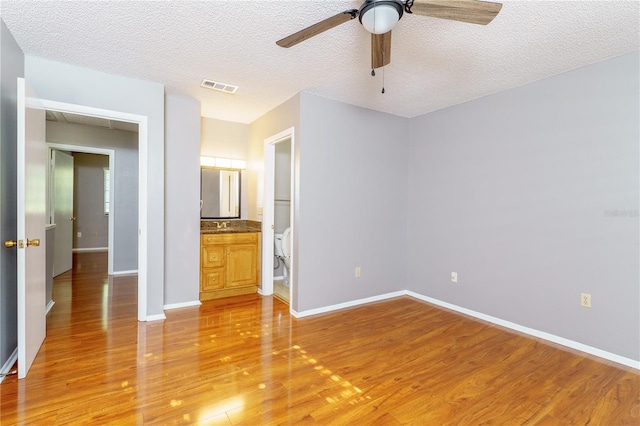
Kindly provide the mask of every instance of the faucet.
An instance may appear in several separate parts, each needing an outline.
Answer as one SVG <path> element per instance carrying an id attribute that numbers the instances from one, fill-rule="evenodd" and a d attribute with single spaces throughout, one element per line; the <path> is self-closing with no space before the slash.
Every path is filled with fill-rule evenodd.
<path id="1" fill-rule="evenodd" d="M 213 223 L 215 224 L 217 229 L 226 228 L 229 223 L 228 221 L 218 222 L 220 221 L 214 221 Z"/>

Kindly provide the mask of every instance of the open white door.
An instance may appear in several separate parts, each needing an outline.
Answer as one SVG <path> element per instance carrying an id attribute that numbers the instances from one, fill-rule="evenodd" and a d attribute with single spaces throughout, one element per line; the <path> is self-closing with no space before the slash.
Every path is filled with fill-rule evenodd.
<path id="1" fill-rule="evenodd" d="M 17 256 L 18 314 L 18 379 L 25 378 L 46 336 L 45 276 L 46 251 L 45 246 L 45 213 L 46 193 L 45 188 L 47 164 L 47 150 L 45 142 L 45 111 L 23 78 L 18 78 L 17 119 L 18 124 L 17 159 L 17 234 L 18 252 Z"/>
<path id="2" fill-rule="evenodd" d="M 54 277 L 72 269 L 73 223 L 73 201 L 74 159 L 72 156 L 61 151 L 53 150 L 52 160 L 54 163 L 54 221 L 56 226 L 55 233 L 54 251 L 53 272 Z"/>

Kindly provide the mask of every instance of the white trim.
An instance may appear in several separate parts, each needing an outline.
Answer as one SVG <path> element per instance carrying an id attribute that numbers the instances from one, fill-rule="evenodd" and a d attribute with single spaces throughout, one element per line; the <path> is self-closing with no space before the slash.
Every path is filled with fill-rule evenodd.
<path id="1" fill-rule="evenodd" d="M 147 283 L 148 261 L 147 256 L 148 250 L 148 219 L 147 215 L 148 207 L 148 188 L 147 183 L 148 175 L 147 171 L 148 145 L 147 141 L 148 137 L 148 128 L 147 117 L 145 116 L 140 118 L 138 125 L 139 136 L 138 151 L 139 172 L 138 205 L 138 224 L 139 228 L 138 233 L 138 283 L 144 283 L 144 285 L 138 285 L 138 317 L 139 321 L 143 321 L 147 316 L 147 291 L 148 287 Z M 156 265 L 156 267 L 163 268 L 163 265 Z"/>
<path id="2" fill-rule="evenodd" d="M 201 302 L 198 300 L 194 301 L 186 302 L 172 304 L 168 304 L 163 306 L 163 309 L 166 310 L 176 309 L 188 307 L 199 306 L 201 305 Z"/>
<path id="3" fill-rule="evenodd" d="M 439 306 L 448 309 L 485 321 L 516 331 L 535 337 L 539 338 L 605 359 L 640 370 L 640 361 L 638 361 L 612 353 L 587 345 L 558 336 L 511 322 L 462 307 L 446 302 L 416 293 L 412 291 L 405 290 L 405 295 Z"/>
<path id="4" fill-rule="evenodd" d="M 275 146 L 268 139 L 264 141 L 263 161 L 264 165 L 263 192 L 263 200 L 258 201 L 263 205 L 262 218 L 262 230 L 261 234 L 262 240 L 262 246 L 261 250 L 262 256 L 262 273 L 260 289 L 260 294 L 265 295 L 273 295 L 273 267 L 274 245 L 274 230 L 271 225 L 274 225 L 274 208 L 272 205 L 274 198 L 275 166 Z"/>
<path id="5" fill-rule="evenodd" d="M 146 316 L 144 320 L 148 322 L 155 321 L 165 320 L 166 318 L 165 314 L 163 312 L 162 314 L 158 314 Z"/>
<path id="6" fill-rule="evenodd" d="M 124 271 L 115 271 L 111 274 L 110 275 L 116 276 L 129 275 L 133 275 L 138 274 L 138 270 L 126 270 Z"/>
<path id="7" fill-rule="evenodd" d="M 148 120 L 147 116 L 74 104 L 48 100 L 42 100 L 43 108 L 50 110 L 85 115 L 133 123 L 138 123 L 138 153 L 139 160 L 138 208 L 138 271 L 138 321 L 147 321 L 147 275 L 148 261 L 147 257 L 148 245 L 147 237 L 148 233 L 147 215 L 148 195 L 147 183 L 148 137 Z M 112 233 L 110 233 L 110 245 L 112 245 Z M 116 206 L 112 202 L 112 208 Z M 110 167 L 114 166 L 110 162 Z"/>
<path id="8" fill-rule="evenodd" d="M 0 374 L 7 374 L 11 369 L 17 360 L 18 356 L 18 348 L 14 349 L 14 350 L 12 354 L 5 363 L 0 370 Z M 5 378 L 5 376 L 0 376 L 0 384 Z"/>
<path id="9" fill-rule="evenodd" d="M 51 300 L 50 300 L 47 305 L 46 308 L 45 315 L 47 315 L 53 307 L 55 305 L 55 301 Z"/>
<path id="10" fill-rule="evenodd" d="M 56 228 L 56 224 L 55 223 L 53 224 L 49 224 L 45 226 L 45 231 L 52 230 L 50 229 L 54 229 Z"/>
<path id="11" fill-rule="evenodd" d="M 109 251 L 109 248 L 107 247 L 96 247 L 94 248 L 72 248 L 72 252 L 76 253 L 79 252 L 102 252 Z"/>
<path id="12" fill-rule="evenodd" d="M 261 284 L 258 293 L 262 295 L 273 295 L 273 279 L 274 235 L 275 211 L 274 213 L 275 195 L 275 144 L 287 140 L 291 140 L 291 201 L 290 214 L 292 249 L 292 258 L 289 272 L 290 282 L 289 288 L 290 312 L 294 313 L 291 303 L 294 299 L 293 293 L 295 287 L 297 292 L 294 271 L 294 260 L 297 255 L 297 244 L 295 240 L 296 222 L 295 212 L 296 198 L 296 193 L 295 142 L 295 127 L 290 127 L 264 140 L 264 150 L 263 154 L 264 172 L 263 180 L 264 186 L 262 204 L 263 208 L 262 227 L 262 271 Z"/>
<path id="13" fill-rule="evenodd" d="M 406 295 L 406 291 L 398 291 L 384 294 L 351 301 L 341 303 L 324 307 L 298 312 L 292 309 L 290 309 L 291 314 L 296 318 L 301 318 L 314 315 L 331 312 L 342 309 L 358 306 L 364 304 L 385 300 L 394 298 Z"/>

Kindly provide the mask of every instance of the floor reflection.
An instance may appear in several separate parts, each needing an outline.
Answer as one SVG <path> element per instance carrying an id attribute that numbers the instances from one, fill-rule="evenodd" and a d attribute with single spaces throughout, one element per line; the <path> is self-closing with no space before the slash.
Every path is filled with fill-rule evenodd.
<path id="1" fill-rule="evenodd" d="M 108 277 L 106 273 L 106 253 L 74 254 L 74 269 L 54 279 L 54 306 L 48 317 L 47 338 L 26 380 L 7 379 L 2 386 L 2 424 L 36 424 L 45 420 L 49 424 L 91 423 L 110 424 L 266 424 L 283 422 L 292 407 L 302 404 L 310 414 L 339 403 L 356 404 L 363 399 L 362 391 L 298 344 L 293 319 L 286 304 L 276 298 L 250 295 L 205 302 L 201 306 L 166 311 L 166 321 L 137 322 L 137 276 Z M 301 376 L 308 385 L 293 384 Z"/>

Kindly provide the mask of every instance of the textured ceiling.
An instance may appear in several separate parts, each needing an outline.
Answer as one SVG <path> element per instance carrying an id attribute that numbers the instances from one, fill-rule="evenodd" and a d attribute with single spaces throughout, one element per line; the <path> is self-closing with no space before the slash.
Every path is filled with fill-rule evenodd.
<path id="1" fill-rule="evenodd" d="M 370 36 L 355 19 L 288 49 L 278 47 L 274 41 L 344 10 L 359 7 L 359 1 L 141 1 L 0 1 L 0 14 L 25 54 L 32 55 L 111 73 L 163 83 L 168 94 L 188 95 L 201 101 L 203 116 L 245 123 L 249 123 L 302 90 L 351 104 L 407 117 L 419 115 L 637 50 L 640 46 L 639 1 L 503 1 L 503 8 L 491 24 L 483 26 L 405 14 L 393 31 L 391 64 L 370 77 Z M 199 86 L 203 78 L 241 86 L 235 95 L 211 91 Z M 384 76 L 385 94 L 381 93 Z"/>

